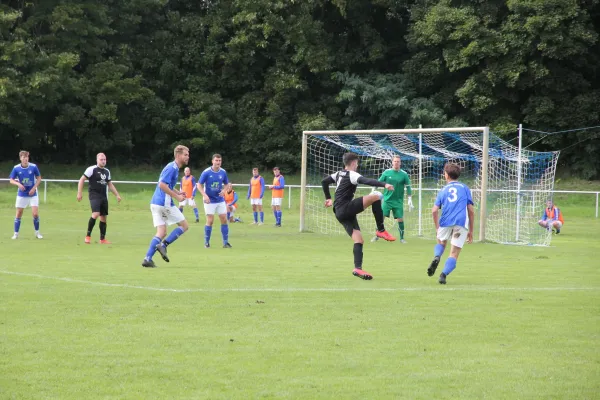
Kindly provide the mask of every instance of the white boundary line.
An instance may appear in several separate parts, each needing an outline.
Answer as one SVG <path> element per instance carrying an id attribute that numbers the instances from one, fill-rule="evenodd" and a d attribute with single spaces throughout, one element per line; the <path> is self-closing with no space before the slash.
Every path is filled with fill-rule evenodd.
<path id="1" fill-rule="evenodd" d="M 231 292 L 284 292 L 288 293 L 295 292 L 353 292 L 357 291 L 370 292 L 407 292 L 430 291 L 460 291 L 487 292 L 496 291 L 500 292 L 505 291 L 523 291 L 527 292 L 550 291 L 599 291 L 600 287 L 497 287 L 477 287 L 473 286 L 465 287 L 445 287 L 441 288 L 437 285 L 429 287 L 379 288 L 298 288 L 226 288 L 220 289 L 198 288 L 181 289 L 171 288 L 162 288 L 125 284 L 90 281 L 61 277 L 47 276 L 38 274 L 24 273 L 4 270 L 0 270 L 0 273 L 7 275 L 30 277 L 67 282 L 109 287 L 115 287 L 153 291 L 179 293 L 208 293 Z"/>

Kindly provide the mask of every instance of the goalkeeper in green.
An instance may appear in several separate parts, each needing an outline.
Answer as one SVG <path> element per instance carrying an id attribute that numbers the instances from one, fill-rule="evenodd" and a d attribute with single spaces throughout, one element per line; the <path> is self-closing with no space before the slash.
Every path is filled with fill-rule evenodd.
<path id="1" fill-rule="evenodd" d="M 401 156 L 395 155 L 392 160 L 392 168 L 384 171 L 378 181 L 390 184 L 394 186 L 394 190 L 392 191 L 385 189 L 383 200 L 383 211 L 384 217 L 389 217 L 391 213 L 398 223 L 398 228 L 400 235 L 400 243 L 406 243 L 404 236 L 405 226 L 403 216 L 404 209 L 403 205 L 404 199 L 404 192 L 405 186 L 407 191 L 409 211 L 414 208 L 412 201 L 412 193 L 410 179 L 408 173 L 400 168 L 401 164 Z"/>

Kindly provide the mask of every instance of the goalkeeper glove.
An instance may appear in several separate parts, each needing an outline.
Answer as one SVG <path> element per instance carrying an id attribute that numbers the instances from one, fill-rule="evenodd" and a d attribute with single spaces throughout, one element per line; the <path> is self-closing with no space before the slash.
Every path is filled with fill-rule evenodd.
<path id="1" fill-rule="evenodd" d="M 409 212 L 414 210 L 414 207 L 412 201 L 412 197 L 409 196 L 408 199 L 408 204 Z"/>

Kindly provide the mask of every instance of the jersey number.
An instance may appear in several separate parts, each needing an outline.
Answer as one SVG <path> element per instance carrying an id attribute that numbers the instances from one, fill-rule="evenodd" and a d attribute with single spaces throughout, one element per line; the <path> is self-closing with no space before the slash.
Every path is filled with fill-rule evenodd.
<path id="1" fill-rule="evenodd" d="M 450 194 L 448 197 L 448 201 L 450 202 L 454 202 L 457 201 L 458 198 L 457 193 L 457 189 L 455 188 L 449 188 L 448 190 Z"/>

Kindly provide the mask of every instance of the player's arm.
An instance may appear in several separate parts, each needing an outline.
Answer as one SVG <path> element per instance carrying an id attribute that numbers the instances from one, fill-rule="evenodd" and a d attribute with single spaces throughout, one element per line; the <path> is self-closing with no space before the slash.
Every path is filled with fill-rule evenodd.
<path id="1" fill-rule="evenodd" d="M 197 190 L 196 184 L 197 182 L 195 178 L 193 176 L 192 178 L 192 183 L 193 189 L 192 194 L 192 198 L 193 200 L 196 196 Z"/>
<path id="2" fill-rule="evenodd" d="M 260 198 L 262 199 L 264 194 L 265 188 L 265 183 L 263 178 L 261 176 L 260 181 L 261 189 Z"/>
<path id="3" fill-rule="evenodd" d="M 434 203 L 434 205 L 432 209 L 432 216 L 434 224 L 436 231 L 439 229 L 439 210 L 441 209 L 443 194 L 444 196 L 444 192 L 443 190 L 438 193 L 438 194 Z"/>
<path id="4" fill-rule="evenodd" d="M 228 205 L 228 206 L 232 206 L 235 205 L 238 200 L 238 196 L 236 192 L 234 190 L 234 196 L 233 201 L 229 204 Z"/>
<path id="5" fill-rule="evenodd" d="M 327 177 L 323 179 L 321 183 L 322 185 L 322 189 L 324 193 L 325 197 L 325 205 L 326 207 L 330 207 L 332 205 L 330 189 L 330 185 L 336 182 L 334 177 L 332 176 L 327 176 Z"/>
<path id="6" fill-rule="evenodd" d="M 436 205 L 434 205 L 432 209 L 432 216 L 434 224 L 436 231 L 438 230 L 439 226 L 439 210 L 440 208 Z"/>
<path id="7" fill-rule="evenodd" d="M 367 178 L 363 176 L 359 176 L 357 180 L 357 183 L 370 186 L 377 187 L 381 187 L 391 191 L 395 190 L 394 189 L 393 185 L 388 184 L 375 179 L 369 178 Z"/>
<path id="8" fill-rule="evenodd" d="M 16 186 L 22 191 L 26 190 L 25 189 L 25 187 L 18 181 L 12 177 L 10 179 L 10 183 Z"/>
<path id="9" fill-rule="evenodd" d="M 195 185 L 202 196 L 205 203 L 209 203 L 211 201 L 210 200 L 205 191 L 205 189 L 204 185 L 206 182 L 208 178 L 208 174 L 207 172 L 203 172 L 200 177 L 198 183 Z"/>
<path id="10" fill-rule="evenodd" d="M 467 210 L 469 221 L 469 225 L 468 229 L 469 229 L 467 236 L 467 242 L 472 244 L 473 240 L 474 223 L 475 217 L 475 213 L 473 204 L 468 204 L 467 206 Z"/>
<path id="11" fill-rule="evenodd" d="M 16 179 L 18 175 L 17 176 L 17 172 L 15 168 L 13 168 L 9 177 L 10 179 L 10 184 L 17 186 L 20 189 L 18 190 L 24 191 L 25 189 L 25 187 Z"/>
<path id="12" fill-rule="evenodd" d="M 122 199 L 112 181 L 109 181 L 108 184 L 109 189 L 116 197 L 118 202 L 120 202 Z"/>
<path id="13" fill-rule="evenodd" d="M 252 183 L 252 179 L 251 178 L 249 185 L 247 195 L 247 199 L 249 199 L 251 194 Z"/>
<path id="14" fill-rule="evenodd" d="M 170 196 L 174 199 L 179 199 L 177 200 L 182 201 L 181 197 L 180 192 L 178 192 L 169 188 L 168 184 L 162 181 L 160 182 L 159 183 L 159 187 L 162 191 Z"/>
<path id="15" fill-rule="evenodd" d="M 280 190 L 285 188 L 285 182 L 284 177 L 280 175 L 279 180 L 279 185 L 273 186 L 273 189 Z"/>
<path id="16" fill-rule="evenodd" d="M 81 201 L 81 200 L 83 196 L 83 188 L 85 180 L 89 178 L 84 173 L 79 180 L 78 185 L 77 197 L 77 201 Z"/>

